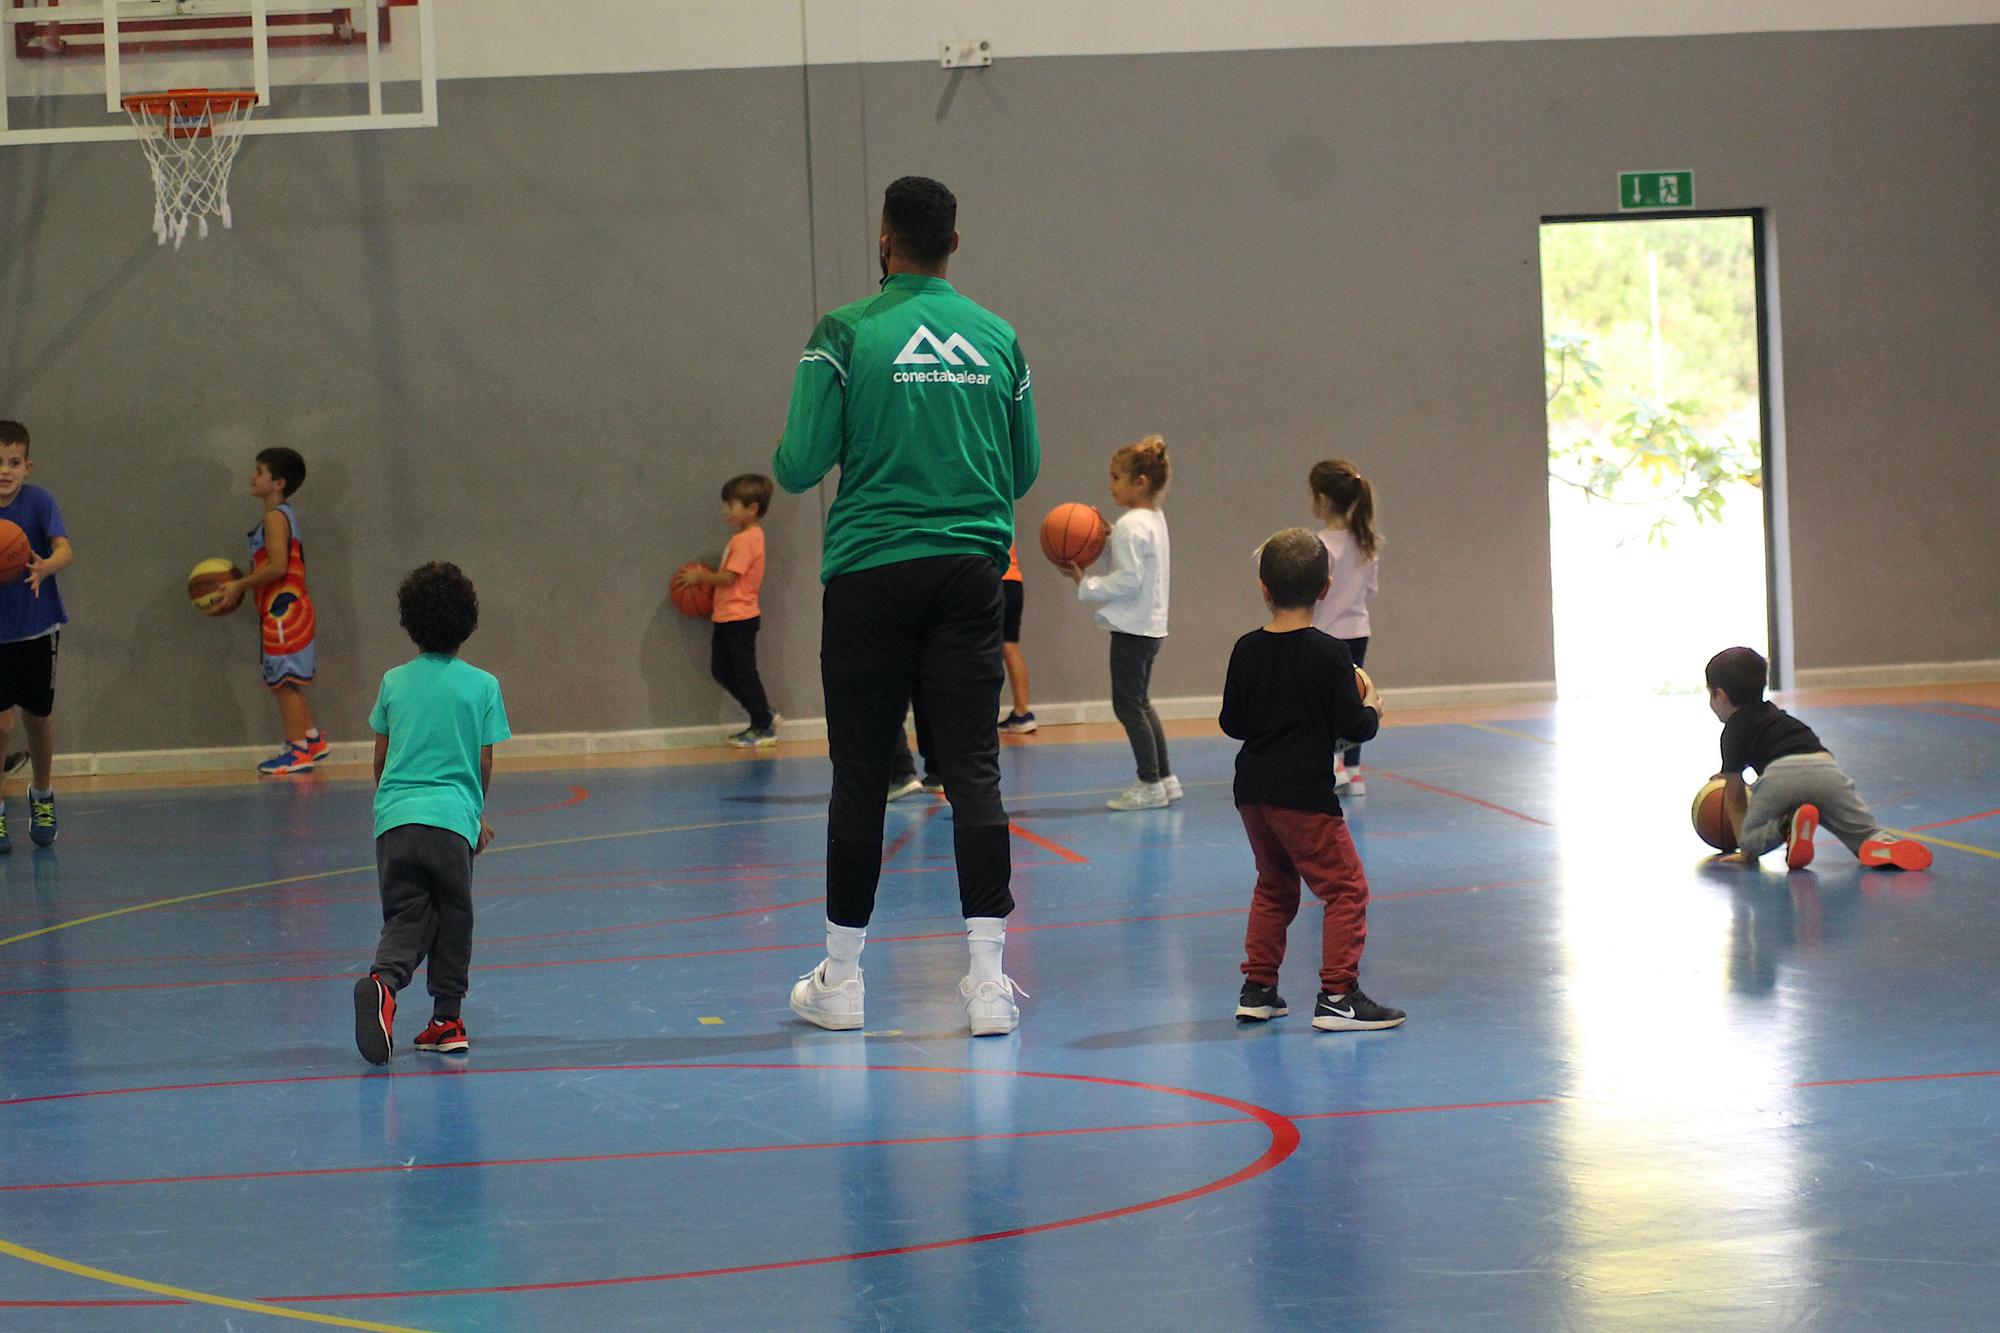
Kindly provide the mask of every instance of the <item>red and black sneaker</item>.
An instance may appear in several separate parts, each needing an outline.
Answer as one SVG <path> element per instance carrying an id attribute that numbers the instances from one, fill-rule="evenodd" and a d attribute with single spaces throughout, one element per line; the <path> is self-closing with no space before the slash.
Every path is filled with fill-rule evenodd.
<path id="1" fill-rule="evenodd" d="M 416 1038 L 415 1046 L 417 1050 L 444 1053 L 465 1052 L 469 1047 L 469 1038 L 463 1022 L 459 1018 L 443 1019 L 434 1017 Z"/>
<path id="2" fill-rule="evenodd" d="M 308 755 L 315 763 L 327 760 L 330 753 L 330 744 L 322 734 L 316 737 L 309 737 L 297 744 L 303 747 Z"/>
<path id="3" fill-rule="evenodd" d="M 354 988 L 355 1038 L 359 1053 L 372 1064 L 384 1065 L 389 1062 L 393 1049 L 393 1032 L 396 1004 L 394 992 L 383 983 L 377 974 L 372 972 L 357 981 Z"/>
<path id="4" fill-rule="evenodd" d="M 1798 807 L 1793 814 L 1789 826 L 1786 849 L 1787 867 L 1792 870 L 1804 869 L 1813 861 L 1815 853 L 1813 841 L 1819 822 L 1819 811 L 1815 805 L 1807 803 Z"/>

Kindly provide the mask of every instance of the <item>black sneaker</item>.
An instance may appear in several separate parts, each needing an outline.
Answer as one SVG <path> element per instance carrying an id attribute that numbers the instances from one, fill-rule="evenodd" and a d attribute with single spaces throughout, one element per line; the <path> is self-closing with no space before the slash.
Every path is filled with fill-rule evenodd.
<path id="1" fill-rule="evenodd" d="M 1286 1016 L 1289 1012 L 1286 1003 L 1274 987 L 1246 981 L 1241 990 L 1235 1016 L 1239 1021 L 1262 1022 L 1273 1018 Z"/>
<path id="2" fill-rule="evenodd" d="M 396 1007 L 395 993 L 381 982 L 377 974 L 372 972 L 356 981 L 354 989 L 355 1031 L 357 1049 L 370 1064 L 385 1065 L 390 1061 L 393 1050 L 393 1032 Z"/>
<path id="3" fill-rule="evenodd" d="M 920 779 L 920 789 L 931 794 L 944 794 L 944 784 L 941 778 L 931 773 L 927 773 Z"/>
<path id="4" fill-rule="evenodd" d="M 1387 1029 L 1400 1025 L 1407 1019 L 1404 1011 L 1376 1004 L 1357 988 L 1337 997 L 1321 991 L 1314 1008 L 1313 1027 L 1328 1031 L 1361 1031 Z"/>

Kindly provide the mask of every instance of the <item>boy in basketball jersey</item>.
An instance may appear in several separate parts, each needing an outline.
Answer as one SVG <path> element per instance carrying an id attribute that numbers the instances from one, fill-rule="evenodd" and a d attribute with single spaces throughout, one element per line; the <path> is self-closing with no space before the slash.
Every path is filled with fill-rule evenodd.
<path id="1" fill-rule="evenodd" d="M 265 507 L 264 521 L 248 534 L 252 572 L 223 586 L 225 611 L 234 609 L 246 595 L 254 593 L 259 616 L 260 648 L 264 680 L 278 703 L 287 742 L 279 754 L 257 765 L 260 772 L 275 775 L 309 772 L 330 748 L 316 727 L 303 687 L 313 682 L 316 669 L 314 610 L 306 589 L 302 541 L 290 500 L 306 476 L 302 455 L 284 446 L 258 452 L 249 490 Z"/>
<path id="2" fill-rule="evenodd" d="M 52 784 L 54 675 L 59 637 L 67 618 L 54 575 L 72 563 L 73 555 L 59 508 L 50 492 L 25 480 L 33 468 L 28 430 L 17 421 L 0 421 L 0 519 L 20 527 L 32 555 L 24 572 L 0 585 L 0 751 L 6 750 L 17 710 L 22 720 L 33 765 L 29 793 L 31 838 L 44 848 L 55 843 L 57 826 Z M 0 852 L 11 851 L 11 836 L 5 824 L 4 803 L 0 803 Z"/>

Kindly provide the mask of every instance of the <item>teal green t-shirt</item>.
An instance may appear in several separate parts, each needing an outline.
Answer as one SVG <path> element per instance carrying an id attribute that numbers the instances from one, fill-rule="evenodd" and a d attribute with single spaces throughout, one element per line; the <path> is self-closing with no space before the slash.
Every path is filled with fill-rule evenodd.
<path id="1" fill-rule="evenodd" d="M 372 730 L 388 738 L 388 749 L 374 804 L 374 836 L 403 825 L 420 824 L 457 832 L 476 846 L 485 802 L 480 775 L 480 750 L 511 737 L 497 678 L 453 655 L 427 653 L 385 673 L 369 720 Z"/>
<path id="2" fill-rule="evenodd" d="M 834 310 L 818 323 L 797 366 L 785 434 L 773 460 L 773 479 L 793 494 L 817 485 L 835 466 L 840 469 L 839 491 L 827 515 L 821 578 L 912 559 L 955 554 L 986 555 L 1004 568 L 1014 539 L 1014 506 L 1036 479 L 1041 457 L 1029 368 L 1012 326 L 959 293 L 943 278 L 900 273 L 887 279 L 881 294 Z"/>

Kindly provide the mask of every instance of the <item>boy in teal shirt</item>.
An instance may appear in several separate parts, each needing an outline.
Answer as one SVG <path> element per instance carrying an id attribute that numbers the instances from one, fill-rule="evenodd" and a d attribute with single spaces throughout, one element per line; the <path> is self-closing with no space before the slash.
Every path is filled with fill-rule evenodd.
<path id="1" fill-rule="evenodd" d="M 472 860 L 494 837 L 483 816 L 494 745 L 511 737 L 497 678 L 461 660 L 456 652 L 478 625 L 477 591 L 453 563 L 430 563 L 410 573 L 399 589 L 400 622 L 421 652 L 417 658 L 385 673 L 369 722 L 376 735 L 374 829 L 384 924 L 371 970 L 354 989 L 356 1047 L 371 1064 L 387 1064 L 392 1054 L 396 996 L 428 956 L 427 987 L 434 1001 L 434 1016 L 416 1039 L 417 1050 L 460 1053 L 470 1047 L 460 1010 L 467 988 L 473 929 Z"/>

